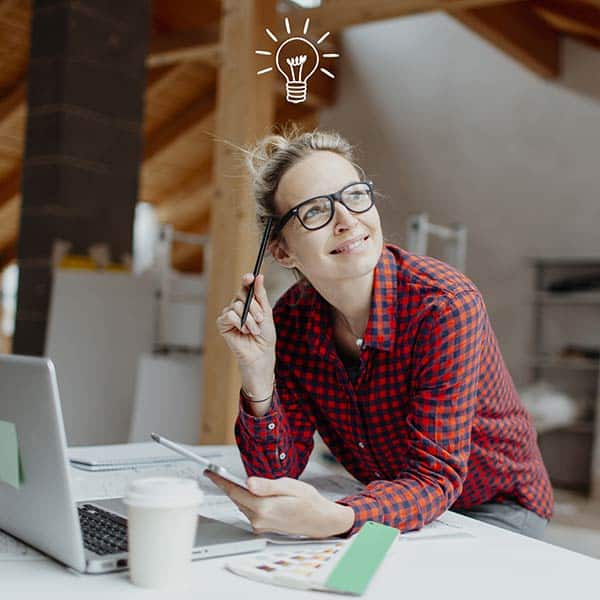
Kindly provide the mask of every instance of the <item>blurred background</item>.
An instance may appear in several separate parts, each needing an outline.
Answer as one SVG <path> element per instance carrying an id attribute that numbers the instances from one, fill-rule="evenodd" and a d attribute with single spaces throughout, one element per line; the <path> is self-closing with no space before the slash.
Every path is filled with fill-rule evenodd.
<path id="1" fill-rule="evenodd" d="M 69 445 L 89 445 L 143 440 L 152 428 L 187 443 L 231 443 L 240 384 L 236 365 L 213 322 L 239 286 L 240 275 L 253 269 L 259 239 L 242 149 L 283 124 L 337 130 L 355 145 L 359 162 L 382 195 L 379 206 L 386 238 L 411 251 L 443 258 L 466 273 L 481 290 L 507 364 L 538 429 L 540 445 L 556 491 L 556 514 L 546 539 L 600 558 L 600 55 L 600 1 L 596 0 L 278 0 L 139 0 L 135 2 L 1 0 L 0 5 L 0 352 L 50 356 L 56 365 Z M 306 79 L 307 99 L 294 104 L 286 94 L 286 80 L 274 63 L 276 45 L 295 35 L 310 40 L 320 53 L 320 68 Z M 271 303 L 295 280 L 268 257 L 264 266 Z"/>

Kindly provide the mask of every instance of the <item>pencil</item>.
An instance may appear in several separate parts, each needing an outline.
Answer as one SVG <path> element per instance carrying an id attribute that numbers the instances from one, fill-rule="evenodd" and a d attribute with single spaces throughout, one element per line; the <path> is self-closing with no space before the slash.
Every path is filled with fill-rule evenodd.
<path id="1" fill-rule="evenodd" d="M 260 271 L 262 264 L 273 221 L 272 217 L 269 217 L 263 235 L 259 251 L 253 272 L 254 278 L 251 284 L 250 284 L 241 319 L 240 329 L 243 328 L 246 321 L 250 306 L 254 293 L 254 287 L 256 278 Z"/>

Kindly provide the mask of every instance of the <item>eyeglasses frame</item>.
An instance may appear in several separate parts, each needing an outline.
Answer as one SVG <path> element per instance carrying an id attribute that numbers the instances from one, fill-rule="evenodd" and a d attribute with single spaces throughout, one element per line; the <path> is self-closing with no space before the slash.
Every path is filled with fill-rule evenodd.
<path id="1" fill-rule="evenodd" d="M 273 231 L 272 237 L 276 237 L 287 223 L 295 216 L 303 227 L 309 231 L 315 231 L 327 226 L 331 221 L 335 214 L 335 207 L 334 202 L 338 200 L 346 209 L 355 214 L 361 214 L 366 212 L 371 209 L 374 204 L 374 189 L 373 182 L 368 179 L 349 183 L 340 190 L 329 194 L 322 194 L 306 199 L 291 209 L 281 217 L 272 217 L 278 222 Z M 303 223 L 298 214 L 301 207 L 306 204 L 320 198 L 327 198 L 330 203 L 331 213 L 329 218 L 324 224 L 314 228 L 309 228 Z M 347 206 L 342 199 L 343 192 L 349 188 L 358 184 L 367 184 L 371 198 L 371 202 L 367 209 L 359 211 L 354 210 Z"/>

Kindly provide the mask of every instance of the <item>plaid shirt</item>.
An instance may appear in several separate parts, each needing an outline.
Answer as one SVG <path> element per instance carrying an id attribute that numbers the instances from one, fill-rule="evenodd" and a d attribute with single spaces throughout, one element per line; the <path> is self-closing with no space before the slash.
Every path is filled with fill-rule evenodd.
<path id="1" fill-rule="evenodd" d="M 335 348 L 330 306 L 311 286 L 299 281 L 283 294 L 272 310 L 277 331 L 275 386 L 272 407 L 262 418 L 245 413 L 242 395 L 236 427 L 236 440 L 248 474 L 271 478 L 301 476 L 313 447 L 313 434 L 316 428 L 334 455 L 351 474 L 366 485 L 362 493 L 337 500 L 355 511 L 354 533 L 369 519 L 407 531 L 421 528 L 451 507 L 467 508 L 491 501 L 513 500 L 544 518 L 550 518 L 553 506 L 552 489 L 540 455 L 532 422 L 519 398 L 502 357 L 479 290 L 467 277 L 437 259 L 410 254 L 397 246 L 386 244 L 375 270 L 369 320 L 360 357 L 360 375 L 353 386 Z"/>

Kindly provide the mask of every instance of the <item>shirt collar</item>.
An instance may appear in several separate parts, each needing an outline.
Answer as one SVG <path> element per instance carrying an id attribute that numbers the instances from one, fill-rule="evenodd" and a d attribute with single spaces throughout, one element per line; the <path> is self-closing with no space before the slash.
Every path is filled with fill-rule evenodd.
<path id="1" fill-rule="evenodd" d="M 375 268 L 370 312 L 364 339 L 364 345 L 386 351 L 393 350 L 395 337 L 396 321 L 397 281 L 397 265 L 394 255 L 385 245 Z M 307 327 L 307 341 L 312 350 L 324 358 L 333 351 L 333 326 L 330 306 L 322 296 L 309 284 L 306 294 L 306 301 L 308 322 Z"/>

